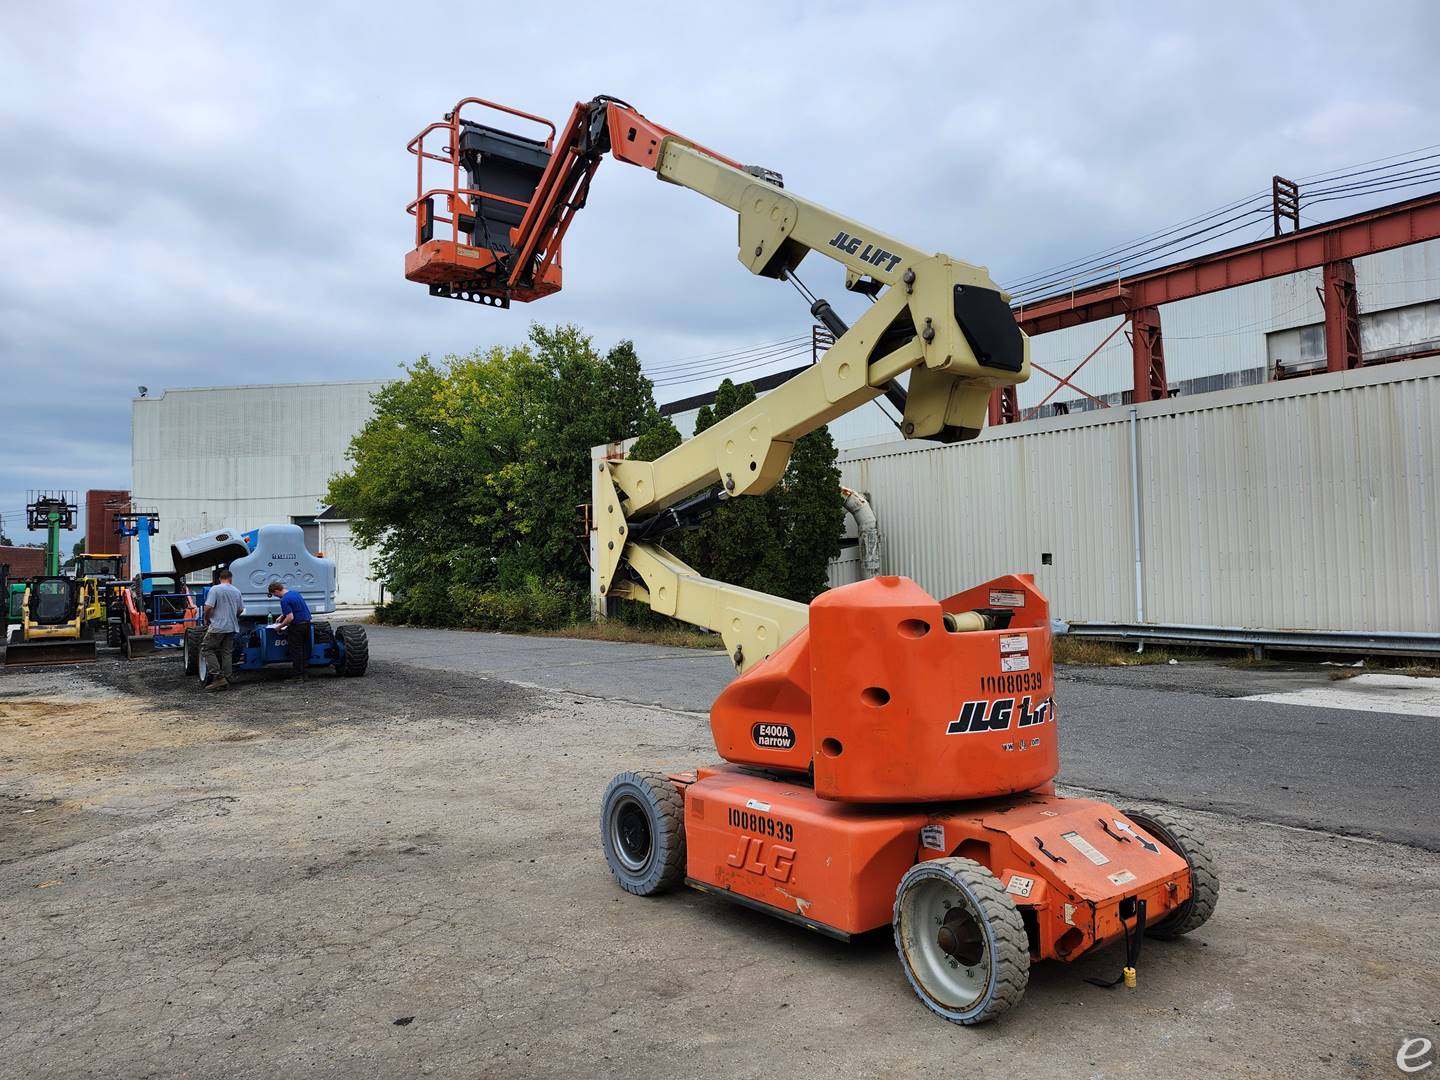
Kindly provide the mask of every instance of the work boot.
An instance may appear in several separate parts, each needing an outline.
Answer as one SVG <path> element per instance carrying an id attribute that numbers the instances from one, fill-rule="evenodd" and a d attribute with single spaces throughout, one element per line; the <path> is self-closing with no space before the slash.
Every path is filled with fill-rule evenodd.
<path id="1" fill-rule="evenodd" d="M 218 676 L 206 685 L 205 689 L 209 691 L 214 691 L 224 689 L 229 686 L 229 681 L 222 676 Z"/>

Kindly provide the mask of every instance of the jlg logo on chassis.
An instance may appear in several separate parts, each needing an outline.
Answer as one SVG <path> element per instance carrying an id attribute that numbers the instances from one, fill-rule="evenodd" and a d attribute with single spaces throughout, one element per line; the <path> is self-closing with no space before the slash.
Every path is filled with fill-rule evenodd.
<path id="1" fill-rule="evenodd" d="M 958 718 L 948 724 L 947 735 L 1008 730 L 1014 720 L 1016 728 L 1026 728 L 1042 724 L 1052 717 L 1053 699 L 1046 699 L 1032 709 L 1032 697 L 1026 696 L 1017 701 L 1012 697 L 964 702 Z"/>
<path id="2" fill-rule="evenodd" d="M 743 833 L 738 836 L 736 849 L 726 857 L 727 864 L 763 877 L 767 876 L 782 883 L 788 881 L 797 855 L 796 849 L 782 844 L 768 843 L 762 838 Z M 776 819 L 731 808 L 728 815 L 730 825 L 784 839 L 793 839 L 793 826 Z"/>

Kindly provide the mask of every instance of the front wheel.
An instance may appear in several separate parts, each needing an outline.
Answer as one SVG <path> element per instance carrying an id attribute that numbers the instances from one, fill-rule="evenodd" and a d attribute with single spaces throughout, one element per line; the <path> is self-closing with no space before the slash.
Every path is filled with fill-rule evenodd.
<path id="1" fill-rule="evenodd" d="M 338 642 L 334 666 L 338 675 L 356 677 L 364 674 L 368 665 L 368 640 L 365 629 L 361 626 L 348 625 L 339 627 L 335 635 Z"/>
<path id="2" fill-rule="evenodd" d="M 973 1025 L 993 1019 L 1019 1002 L 1028 984 L 1030 955 L 1023 921 L 1017 907 L 988 868 L 970 859 L 954 857 L 923 861 L 906 872 L 898 886 L 892 919 L 895 944 L 905 975 L 919 998 L 930 1010 L 954 1023 Z"/>
<path id="3" fill-rule="evenodd" d="M 1174 939 L 1191 932 L 1209 920 L 1218 902 L 1219 880 L 1217 864 L 1200 835 L 1183 819 L 1165 810 L 1125 811 L 1130 820 L 1185 860 L 1190 867 L 1192 895 L 1177 909 L 1158 923 L 1147 927 L 1147 934 L 1160 939 Z"/>
<path id="4" fill-rule="evenodd" d="M 182 650 L 183 670 L 185 675 L 195 675 L 199 672 L 201 645 L 204 633 L 203 628 L 187 628 L 184 632 L 182 640 Z"/>
<path id="5" fill-rule="evenodd" d="M 623 889 L 636 895 L 649 896 L 666 891 L 682 881 L 686 869 L 683 796 L 664 774 L 627 772 L 618 775 L 609 784 L 602 800 L 601 829 L 602 846 L 612 875 Z"/>

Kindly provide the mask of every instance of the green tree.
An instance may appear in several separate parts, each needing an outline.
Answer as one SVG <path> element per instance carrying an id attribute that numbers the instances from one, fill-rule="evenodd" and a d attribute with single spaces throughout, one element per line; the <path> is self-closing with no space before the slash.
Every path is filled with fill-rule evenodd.
<path id="1" fill-rule="evenodd" d="M 827 588 L 827 563 L 839 555 L 845 515 L 843 498 L 840 494 L 840 472 L 836 465 L 836 448 L 827 427 L 823 426 L 796 441 L 782 482 L 781 527 L 785 548 L 789 553 L 786 597 L 807 602 Z"/>
<path id="2" fill-rule="evenodd" d="M 682 438 L 678 430 L 669 418 L 657 415 L 655 423 L 645 432 L 640 435 L 627 454 L 628 458 L 639 461 L 653 461 L 681 444 Z"/>
<path id="3" fill-rule="evenodd" d="M 660 422 L 652 392 L 631 342 L 621 342 L 602 357 L 576 326 L 534 327 L 523 347 L 496 347 L 436 362 L 423 356 L 374 395 L 375 413 L 348 448 L 349 471 L 332 479 L 328 499 L 351 517 L 358 542 L 377 549 L 377 567 L 395 599 L 395 615 L 422 623 L 454 622 L 456 606 L 487 610 L 476 590 L 583 591 L 588 575 L 585 550 L 579 536 L 578 505 L 589 500 L 589 447 L 614 439 L 638 436 Z"/>

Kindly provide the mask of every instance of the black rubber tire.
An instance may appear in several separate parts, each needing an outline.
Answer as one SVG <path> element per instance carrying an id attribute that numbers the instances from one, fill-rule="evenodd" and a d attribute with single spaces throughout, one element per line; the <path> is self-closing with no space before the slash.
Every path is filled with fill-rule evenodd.
<path id="1" fill-rule="evenodd" d="M 1126 810 L 1127 815 L 1136 825 L 1186 860 L 1190 867 L 1192 879 L 1192 895 L 1181 907 L 1157 924 L 1146 926 L 1147 935 L 1166 940 L 1174 939 L 1191 932 L 1207 922 L 1214 912 L 1219 896 L 1219 877 L 1217 864 L 1198 832 L 1182 818 L 1168 811 L 1156 809 Z"/>
<path id="2" fill-rule="evenodd" d="M 125 637 L 124 630 L 121 624 L 117 621 L 107 621 L 106 628 L 106 642 L 108 647 L 113 648 L 123 648 Z"/>
<path id="3" fill-rule="evenodd" d="M 339 648 L 335 668 L 338 675 L 350 677 L 363 676 L 368 665 L 368 638 L 364 627 L 356 625 L 346 625 L 338 628 L 336 635 Z"/>
<path id="4" fill-rule="evenodd" d="M 956 1024 L 975 1025 L 994 1019 L 1019 1003 L 1028 984 L 1031 957 L 1024 922 L 1013 900 L 988 867 L 967 858 L 950 857 L 916 863 L 900 880 L 892 913 L 892 930 L 902 969 L 918 998 L 934 1013 Z M 980 999 L 962 1008 L 948 1007 L 926 990 L 911 966 L 907 944 L 914 950 L 916 933 L 934 933 L 933 926 L 914 927 L 902 913 L 907 889 L 938 877 L 965 894 L 968 903 L 981 914 L 987 943 L 988 983 Z"/>
<path id="5" fill-rule="evenodd" d="M 199 667 L 199 654 L 204 635 L 204 628 L 187 628 L 184 632 L 182 643 L 183 670 L 185 675 L 193 676 L 198 675 Z"/>
<path id="6" fill-rule="evenodd" d="M 611 872 L 619 886 L 634 895 L 651 896 L 672 889 L 683 881 L 686 869 L 686 850 L 684 826 L 684 798 L 674 784 L 662 774 L 625 772 L 618 775 L 610 782 L 604 794 L 600 819 L 602 847 Z"/>

